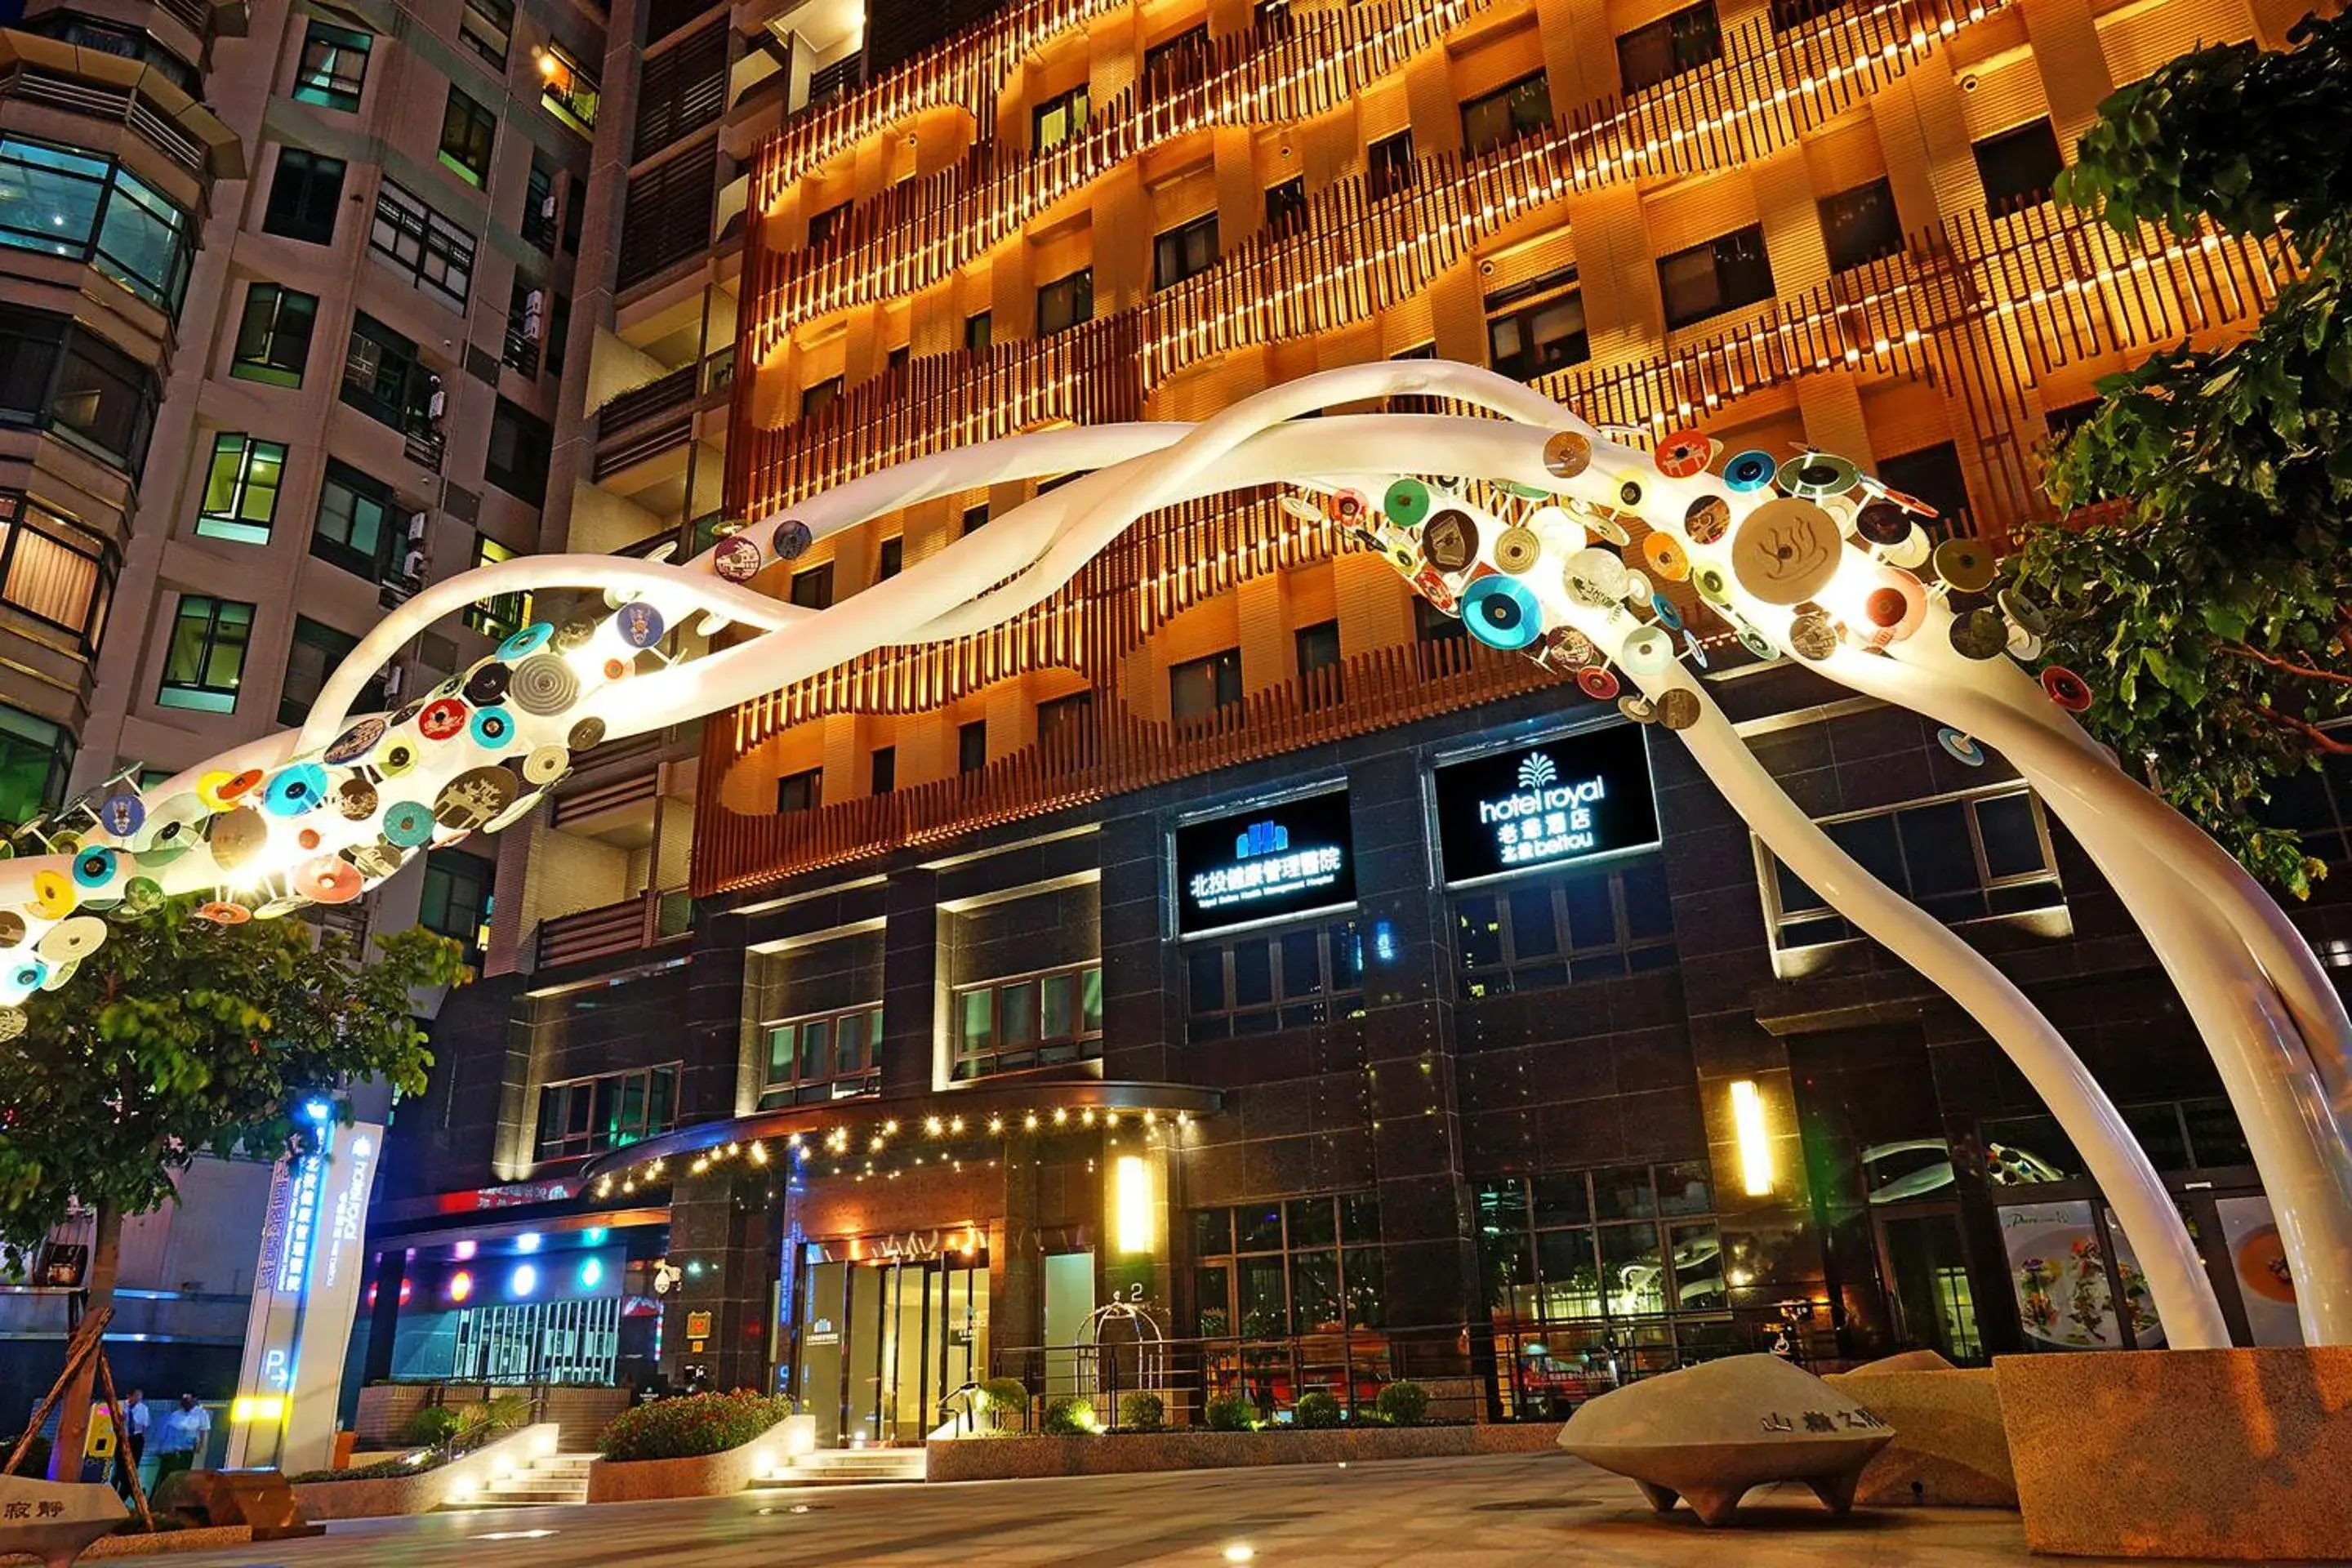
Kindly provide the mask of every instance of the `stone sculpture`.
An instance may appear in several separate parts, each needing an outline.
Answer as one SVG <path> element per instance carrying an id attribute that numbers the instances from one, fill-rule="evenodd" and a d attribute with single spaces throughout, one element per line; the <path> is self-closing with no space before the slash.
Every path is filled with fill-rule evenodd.
<path id="1" fill-rule="evenodd" d="M 91 1542 L 113 1531 L 127 1517 L 125 1506 L 110 1487 L 101 1484 L 64 1483 L 14 1476 L 0 1476 L 0 1558 L 22 1552 L 40 1558 L 47 1568 L 68 1568 Z"/>

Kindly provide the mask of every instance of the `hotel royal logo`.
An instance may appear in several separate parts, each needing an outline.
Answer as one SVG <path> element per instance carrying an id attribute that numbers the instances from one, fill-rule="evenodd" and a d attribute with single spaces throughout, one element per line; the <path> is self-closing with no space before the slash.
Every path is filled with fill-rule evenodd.
<path id="1" fill-rule="evenodd" d="M 1537 751 L 1525 755 L 1517 769 L 1517 792 L 1478 802 L 1479 821 L 1495 830 L 1500 858 L 1507 865 L 1528 864 L 1594 849 L 1598 844 L 1592 809 L 1606 797 L 1606 782 L 1601 775 L 1562 783 L 1557 763 L 1548 752 Z"/>

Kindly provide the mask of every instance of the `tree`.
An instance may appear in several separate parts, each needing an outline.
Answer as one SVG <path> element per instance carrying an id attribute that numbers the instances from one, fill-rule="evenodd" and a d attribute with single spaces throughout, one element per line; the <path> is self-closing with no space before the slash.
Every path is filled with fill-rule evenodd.
<path id="1" fill-rule="evenodd" d="M 229 927 L 192 918 L 193 899 L 180 899 L 124 920 L 59 989 L 29 998 L 26 1031 L 0 1046 L 0 1239 L 13 1258 L 35 1246 L 78 1205 L 94 1213 L 96 1232 L 86 1281 L 90 1308 L 109 1306 L 114 1292 L 122 1222 L 175 1199 L 174 1178 L 202 1153 L 273 1158 L 300 1146 L 304 1106 L 322 1099 L 350 1120 L 341 1085 L 380 1077 L 403 1093 L 421 1091 L 431 1058 L 411 1011 L 411 988 L 454 983 L 461 966 L 458 944 L 415 929 L 380 941 L 372 963 L 349 937 L 284 918 Z M 78 1479 L 89 1397 L 86 1376 L 68 1394 L 52 1463 L 66 1479 Z"/>
<path id="2" fill-rule="evenodd" d="M 2352 237 L 2352 188 L 2342 151 L 2352 142 L 2352 21 L 2305 19 L 2283 52 L 2242 43 L 2196 50 L 2108 98 L 2057 193 L 2128 233 L 2151 225 L 2186 237 L 2211 228 L 2291 247 L 2305 265 L 2249 335 L 2227 348 L 2182 343 L 2100 384 L 2102 404 L 2053 453 L 2045 484 L 2061 509 L 2100 507 L 2096 513 L 2031 531 L 2010 566 L 2015 586 L 2050 613 L 2049 657 L 2087 676 L 2095 692 L 2088 725 L 2257 875 L 2302 898 L 2325 865 L 2304 855 L 2297 836 L 2257 820 L 2275 781 L 2352 752 L 2352 732 L 2330 732 L 2332 722 L 2352 716 L 2352 555 L 2345 526 L 2352 492 L 2352 321 L 2346 310 L 2345 244 Z"/>

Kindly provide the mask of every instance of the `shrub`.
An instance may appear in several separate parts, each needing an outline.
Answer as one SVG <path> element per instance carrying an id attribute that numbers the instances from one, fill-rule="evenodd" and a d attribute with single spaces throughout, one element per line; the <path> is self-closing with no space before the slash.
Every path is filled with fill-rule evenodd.
<path id="1" fill-rule="evenodd" d="M 1384 1385 L 1376 1397 L 1376 1411 L 1391 1424 L 1400 1426 L 1416 1426 L 1425 1418 L 1430 1400 L 1426 1390 L 1412 1381 L 1396 1381 Z"/>
<path id="2" fill-rule="evenodd" d="M 1255 1415 L 1254 1407 L 1247 1399 L 1238 1394 L 1226 1394 L 1208 1400 L 1203 1412 L 1205 1425 L 1211 1431 L 1237 1432 L 1250 1429 Z"/>
<path id="3" fill-rule="evenodd" d="M 1001 1430 L 1018 1422 L 1025 1422 L 1029 1401 L 1028 1390 L 1020 1380 L 1013 1378 L 994 1378 L 980 1384 L 982 1408 L 993 1426 Z"/>
<path id="4" fill-rule="evenodd" d="M 412 1446 L 436 1447 L 446 1442 L 467 1425 L 464 1415 L 458 1409 L 445 1405 L 428 1405 L 419 1409 L 410 1417 L 402 1429 L 404 1442 Z"/>
<path id="5" fill-rule="evenodd" d="M 199 1501 L 198 1484 L 191 1471 L 181 1470 L 163 1478 L 149 1493 L 150 1511 L 159 1516 L 166 1513 L 178 1514 L 184 1510 L 203 1514 L 203 1504 Z"/>
<path id="6" fill-rule="evenodd" d="M 599 1449 L 606 1459 L 626 1461 L 698 1457 L 722 1452 L 754 1440 L 793 1413 L 792 1401 L 746 1393 L 681 1395 L 638 1405 L 625 1412 L 604 1428 L 599 1438 Z"/>
<path id="7" fill-rule="evenodd" d="M 46 1476 L 52 1446 L 47 1436 L 36 1433 L 27 1447 L 24 1457 L 12 1473 L 19 1476 L 35 1478 Z M 22 1435 L 15 1435 L 0 1439 L 0 1460 L 4 1460 L 9 1453 L 13 1452 Z"/>
<path id="8" fill-rule="evenodd" d="M 1295 1408 L 1295 1424 L 1301 1428 L 1318 1429 L 1336 1427 L 1341 1423 L 1341 1410 L 1337 1401 L 1328 1393 L 1314 1391 L 1300 1396 Z"/>
<path id="9" fill-rule="evenodd" d="M 1048 1435 L 1067 1436 L 1089 1435 L 1095 1428 L 1095 1415 L 1090 1403 L 1083 1399 L 1057 1398 L 1048 1403 L 1044 1415 L 1043 1429 Z"/>
<path id="10" fill-rule="evenodd" d="M 364 1466 L 313 1470 L 297 1473 L 285 1478 L 289 1485 L 352 1480 L 389 1479 L 425 1473 L 440 1468 L 450 1461 L 446 1454 L 436 1451 L 427 1453 L 415 1465 L 403 1457 Z"/>
<path id="11" fill-rule="evenodd" d="M 1165 1404 L 1159 1395 L 1146 1392 L 1133 1392 L 1122 1397 L 1119 1406 L 1120 1422 L 1124 1427 L 1139 1432 L 1151 1433 L 1162 1430 L 1165 1424 Z"/>

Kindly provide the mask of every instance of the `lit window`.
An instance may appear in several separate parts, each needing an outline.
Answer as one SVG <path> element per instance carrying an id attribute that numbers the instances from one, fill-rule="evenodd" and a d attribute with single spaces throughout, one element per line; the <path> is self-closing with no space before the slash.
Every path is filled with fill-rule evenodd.
<path id="1" fill-rule="evenodd" d="M 163 676 L 157 700 L 160 706 L 223 713 L 235 710 L 255 609 L 252 604 L 184 594 L 180 597 L 166 654 Z"/>
<path id="2" fill-rule="evenodd" d="M 0 247 L 83 259 L 141 299 L 175 313 L 184 294 L 193 251 L 192 218 L 127 170 L 84 152 L 6 136 L 0 139 Z"/>
<path id="3" fill-rule="evenodd" d="M 1187 1038 L 1197 1041 L 1257 1035 L 1323 1025 L 1362 1015 L 1363 954 L 1359 922 L 1346 920 L 1250 934 L 1221 942 L 1190 943 L 1185 947 Z"/>
<path id="4" fill-rule="evenodd" d="M 1493 293 L 1486 299 L 1490 369 L 1523 382 L 1580 363 L 1591 357 L 1589 340 L 1577 269 L 1573 266 Z"/>
<path id="5" fill-rule="evenodd" d="M 55 807 L 62 801 L 76 749 L 74 737 L 61 726 L 10 707 L 0 706 L 0 823 L 18 826 Z"/>
<path id="6" fill-rule="evenodd" d="M 1172 667 L 1170 671 L 1171 718 L 1179 724 L 1201 721 L 1224 708 L 1240 705 L 1243 694 L 1240 649 L 1231 648 Z"/>
<path id="7" fill-rule="evenodd" d="M 257 439 L 243 433 L 224 433 L 216 435 L 196 529 L 197 534 L 250 543 L 268 542 L 282 479 L 286 450 L 282 444 Z"/>
<path id="8" fill-rule="evenodd" d="M 1093 297 L 1091 268 L 1084 268 L 1040 287 L 1037 290 L 1037 334 L 1041 337 L 1049 336 L 1092 319 Z"/>
<path id="9" fill-rule="evenodd" d="M 1036 107 L 1033 113 L 1033 151 L 1045 152 L 1068 140 L 1084 128 L 1089 114 L 1088 86 L 1082 84 Z"/>
<path id="10" fill-rule="evenodd" d="M 2048 201 L 2055 177 L 2063 168 L 2063 159 L 2050 119 L 2043 118 L 1973 143 L 1974 157 L 1986 192 L 1988 212 L 1997 216 Z"/>
<path id="11" fill-rule="evenodd" d="M 1667 328 L 1677 329 L 1716 314 L 1768 300 L 1773 295 L 1773 279 L 1760 226 L 1752 226 L 1658 259 L 1657 269 Z"/>
<path id="12" fill-rule="evenodd" d="M 954 994 L 955 1055 L 954 1076 L 959 1080 L 1099 1057 L 1102 1027 L 1101 971 L 1098 963 L 1086 963 L 964 987 Z"/>
<path id="13" fill-rule="evenodd" d="M 777 781 L 777 815 L 788 815 L 816 810 L 823 805 L 823 772 L 820 768 L 804 770 L 782 776 Z"/>
<path id="14" fill-rule="evenodd" d="M 1904 247 L 1903 236 L 1889 183 L 1885 177 L 1820 200 L 1818 208 L 1832 271 L 1843 271 L 1900 253 Z"/>
<path id="15" fill-rule="evenodd" d="M 309 22 L 292 94 L 296 100 L 349 111 L 359 108 L 373 38 L 371 35 L 341 27 L 313 19 Z"/>
<path id="16" fill-rule="evenodd" d="M 112 547 L 100 536 L 16 492 L 0 492 L 0 600 L 15 610 L 78 637 L 85 654 L 95 654 L 103 630 L 115 580 L 116 560 Z"/>
<path id="17" fill-rule="evenodd" d="M 1547 75 L 1538 71 L 1461 105 L 1461 120 L 1465 150 L 1474 155 L 1501 146 L 1544 129 L 1553 119 Z"/>
<path id="18" fill-rule="evenodd" d="M 532 595 L 529 590 L 520 590 L 478 601 L 466 611 L 463 619 L 467 626 L 495 640 L 509 637 L 530 623 L 532 617 Z M 516 559 L 516 552 L 488 538 L 478 536 L 473 565 L 480 567 Z"/>
<path id="19" fill-rule="evenodd" d="M 824 1015 L 763 1025 L 762 1033 L 766 1045 L 761 1109 L 767 1110 L 796 1103 L 815 1103 L 879 1091 L 879 1052 L 883 1009 L 876 1003 Z"/>
<path id="20" fill-rule="evenodd" d="M 673 1128 L 682 1065 L 674 1063 L 649 1068 L 633 1069 L 542 1086 L 539 1093 L 535 1158 L 543 1161 L 580 1157 L 633 1144 Z"/>
<path id="21" fill-rule="evenodd" d="M 320 497 L 310 544 L 310 554 L 372 582 L 383 581 L 392 564 L 400 539 L 393 525 L 394 493 L 388 486 L 338 461 L 330 458 Z"/>
<path id="22" fill-rule="evenodd" d="M 290 388 L 301 385 L 316 314 L 317 297 L 257 281 L 249 287 L 233 353 L 231 374 L 235 377 Z"/>
<path id="23" fill-rule="evenodd" d="M 441 164 L 477 187 L 485 186 L 490 170 L 495 141 L 496 119 L 489 111 L 457 87 L 450 87 L 439 142 L 438 154 Z"/>
<path id="24" fill-rule="evenodd" d="M 541 80 L 541 105 L 583 134 L 593 134 L 600 96 L 595 80 L 568 50 L 551 39 L 536 51 L 537 68 Z"/>
<path id="25" fill-rule="evenodd" d="M 1154 245 L 1154 289 L 1163 289 L 1211 269 L 1217 262 L 1219 254 L 1217 215 L 1213 211 L 1157 237 Z"/>
<path id="26" fill-rule="evenodd" d="M 1365 1192 L 1319 1195 L 1193 1211 L 1185 1217 L 1191 1238 L 1194 1327 L 1201 1339 L 1276 1342 L 1250 1345 L 1244 1361 L 1224 1347 L 1211 1358 L 1211 1395 L 1247 1392 L 1244 1377 L 1297 1387 L 1316 1383 L 1320 1370 L 1312 1361 L 1299 1365 L 1297 1352 L 1325 1335 L 1378 1331 L 1385 1323 L 1379 1212 L 1376 1196 Z M 1360 1345 L 1358 1354 L 1375 1353 L 1376 1338 Z"/>

